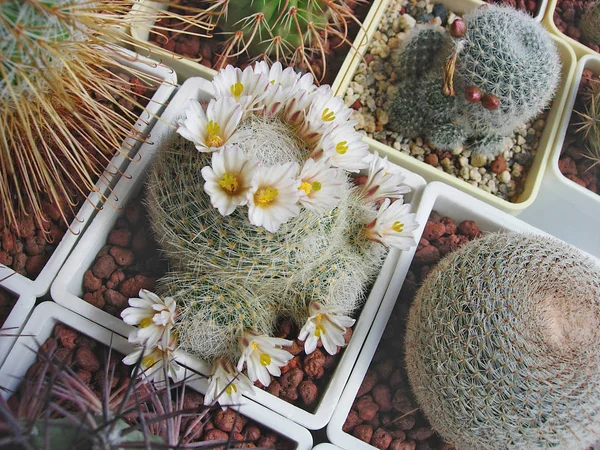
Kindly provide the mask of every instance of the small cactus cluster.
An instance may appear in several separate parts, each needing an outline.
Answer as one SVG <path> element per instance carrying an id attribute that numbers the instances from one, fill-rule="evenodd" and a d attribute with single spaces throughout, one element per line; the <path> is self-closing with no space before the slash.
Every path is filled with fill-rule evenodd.
<path id="1" fill-rule="evenodd" d="M 600 45 L 600 1 L 595 1 L 588 5 L 579 22 L 579 27 L 585 38 L 589 41 L 598 45 Z"/>
<path id="2" fill-rule="evenodd" d="M 301 327 L 307 353 L 314 351 L 319 340 L 332 355 L 344 344 L 343 334 L 355 322 L 350 317 L 365 298 L 366 288 L 384 261 L 387 246 L 406 250 L 415 244 L 411 233 L 418 227 L 402 196 L 411 190 L 403 183 L 404 176 L 376 154 L 371 156 L 349 117 L 351 112 L 328 86 L 315 87 L 310 74 L 301 75 L 276 63 L 271 68 L 263 62 L 242 70 L 229 66 L 202 88 L 213 95 L 206 106 L 191 99 L 176 134 L 164 140 L 148 176 L 146 204 L 157 242 L 171 264 L 171 272 L 158 282 L 158 294 L 166 299 L 154 298 L 156 307 L 146 308 L 150 317 L 175 302 L 178 308 L 172 328 L 180 349 L 213 363 L 212 385 L 219 386 L 218 378 L 239 380 L 242 374 L 231 373 L 234 364 L 240 372 L 246 362 L 251 381 L 266 384 L 292 356 L 284 348 L 292 342 L 272 337 L 277 319 L 290 316 Z M 131 323 L 138 324 L 141 315 L 129 307 L 123 318 L 136 317 Z M 367 169 L 367 175 L 354 178 L 349 175 Z M 140 324 L 138 338 L 146 333 Z"/>
<path id="3" fill-rule="evenodd" d="M 451 24 L 449 31 L 430 25 L 415 28 L 394 55 L 395 70 L 399 83 L 390 107 L 390 125 L 405 137 L 420 135 L 428 139 L 432 145 L 444 150 L 451 150 L 463 144 L 471 147 L 472 151 L 492 158 L 504 149 L 504 137 L 510 135 L 516 127 L 538 115 L 551 100 L 560 78 L 560 65 L 558 53 L 550 37 L 538 23 L 528 15 L 509 7 L 486 5 L 466 14 L 464 20 L 458 19 Z"/>
<path id="4" fill-rule="evenodd" d="M 428 276 L 419 290 L 409 314 L 405 348 L 408 377 L 417 401 L 434 428 L 445 440 L 462 449 L 551 448 L 588 449 L 600 436 L 600 272 L 597 263 L 572 247 L 554 238 L 508 232 L 490 234 L 469 244 L 444 258 Z"/>
<path id="5" fill-rule="evenodd" d="M 577 132 L 582 134 L 590 157 L 595 163 L 600 163 L 600 80 L 596 75 L 586 80 L 587 85 L 583 89 L 582 98 L 584 103 L 584 107 L 582 111 L 576 111 L 580 119 L 577 123 Z"/>
<path id="6" fill-rule="evenodd" d="M 139 109 L 143 106 L 130 85 L 115 79 L 114 73 L 129 73 L 140 81 L 144 88 L 159 85 L 161 80 L 138 69 L 131 69 L 123 61 L 136 59 L 124 54 L 117 45 L 128 45 L 133 42 L 127 31 L 130 24 L 127 15 L 135 0 L 103 0 L 92 2 L 81 0 L 8 0 L 0 2 L 0 179 L 0 220 L 19 231 L 18 214 L 32 214 L 39 229 L 46 229 L 49 219 L 42 213 L 42 204 L 49 200 L 60 209 L 65 223 L 73 211 L 72 188 L 78 190 L 84 197 L 95 188 L 95 184 L 115 152 L 129 150 L 120 148 L 126 136 L 142 141 L 134 126 L 136 115 L 127 104 Z M 154 8 L 136 17 L 140 20 L 159 14 Z"/>

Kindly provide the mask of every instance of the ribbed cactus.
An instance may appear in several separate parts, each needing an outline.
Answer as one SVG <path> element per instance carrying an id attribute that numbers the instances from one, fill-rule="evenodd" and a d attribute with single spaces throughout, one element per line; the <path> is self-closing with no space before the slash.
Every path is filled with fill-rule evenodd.
<path id="1" fill-rule="evenodd" d="M 503 149 L 501 136 L 510 135 L 516 127 L 538 115 L 550 102 L 560 78 L 560 65 L 558 53 L 550 37 L 538 23 L 526 14 L 509 7 L 487 5 L 466 14 L 463 21 L 453 23 L 450 33 L 441 34 L 429 26 L 412 32 L 395 57 L 399 79 L 410 77 L 417 86 L 413 89 L 399 89 L 390 105 L 390 123 L 401 135 L 414 136 L 415 124 L 411 115 L 398 114 L 406 103 L 415 102 L 411 97 L 418 93 L 424 115 L 418 133 L 442 149 L 451 149 L 468 140 L 474 140 L 488 144 L 475 146 L 472 151 L 493 157 Z M 421 61 L 424 55 L 429 60 L 417 67 L 414 61 Z M 435 57 L 429 57 L 432 49 Z M 406 73 L 412 67 L 412 73 Z"/>
<path id="2" fill-rule="evenodd" d="M 600 80 L 595 76 L 589 79 L 589 84 L 584 88 L 582 96 L 585 105 L 583 111 L 576 111 L 579 116 L 578 128 L 577 131 L 582 133 L 584 140 L 587 144 L 587 149 L 591 158 L 596 162 L 600 162 Z"/>
<path id="3" fill-rule="evenodd" d="M 551 448 L 586 449 L 600 438 L 600 276 L 600 269 L 595 262 L 567 244 L 552 238 L 510 232 L 494 233 L 472 242 L 443 259 L 428 276 L 417 294 L 409 315 L 406 340 L 406 362 L 410 383 L 420 406 L 434 428 L 447 441 L 461 449 L 542 449 Z"/>
<path id="4" fill-rule="evenodd" d="M 133 87 L 114 74 L 127 72 L 139 80 L 144 90 L 161 82 L 157 78 L 127 67 L 122 60 L 134 58 L 123 55 L 115 45 L 133 42 L 127 31 L 130 24 L 126 16 L 135 0 L 103 0 L 91 2 L 80 0 L 10 0 L 0 2 L 0 171 L 0 220 L 18 230 L 17 215 L 31 214 L 40 228 L 45 229 L 49 220 L 42 214 L 42 204 L 49 200 L 58 206 L 66 221 L 71 204 L 72 188 L 86 195 L 93 189 L 96 181 L 114 154 L 119 151 L 125 136 L 140 140 L 133 126 L 142 104 Z M 158 13 L 151 8 L 137 17 L 141 20 Z M 138 107 L 138 113 L 129 110 Z"/>
<path id="5" fill-rule="evenodd" d="M 588 5 L 579 23 L 579 27 L 585 38 L 591 42 L 600 45 L 600 1 L 596 1 Z"/>

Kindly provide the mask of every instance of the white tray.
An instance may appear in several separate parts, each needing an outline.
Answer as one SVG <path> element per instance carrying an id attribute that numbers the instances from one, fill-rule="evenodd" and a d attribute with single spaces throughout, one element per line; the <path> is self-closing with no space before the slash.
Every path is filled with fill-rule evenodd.
<path id="1" fill-rule="evenodd" d="M 257 389 L 255 400 L 288 418 L 310 429 L 323 428 L 329 420 L 381 301 L 389 283 L 398 259 L 403 260 L 412 257 L 412 252 L 403 252 L 391 250 L 386 260 L 366 302 L 361 315 L 354 327 L 352 338 L 338 364 L 331 381 L 314 413 L 308 412 L 268 393 Z M 111 207 L 99 212 L 63 267 L 52 287 L 52 298 L 64 306 L 124 336 L 128 335 L 133 328 L 117 318 L 93 306 L 82 299 L 82 282 L 84 273 L 92 264 L 98 252 L 104 245 L 107 237 L 121 213 Z M 153 139 L 158 140 L 175 130 L 169 124 L 173 123 L 182 110 L 182 104 L 189 98 L 205 99 L 202 88 L 207 81 L 201 78 L 191 78 L 183 84 L 153 130 Z M 144 172 L 150 163 L 156 150 L 156 145 L 144 144 L 139 151 L 141 159 L 139 163 L 130 165 L 125 175 L 114 188 L 118 200 L 117 204 L 120 209 L 142 188 Z M 414 210 L 426 181 L 418 175 L 402 170 L 406 177 L 405 183 L 413 190 L 407 197 L 413 204 Z M 195 370 L 205 374 L 210 373 L 210 367 L 203 361 L 178 353 L 178 359 Z"/>
<path id="2" fill-rule="evenodd" d="M 412 261 L 410 260 L 399 264 L 363 347 L 338 404 L 327 427 L 327 436 L 332 443 L 347 450 L 372 450 L 376 448 L 343 431 L 342 428 L 373 357 L 376 351 Z M 437 211 L 440 215 L 450 217 L 457 223 L 466 220 L 474 220 L 483 232 L 489 232 L 503 230 L 508 230 L 548 235 L 542 231 L 463 192 L 440 182 L 433 182 L 426 187 L 417 211 L 417 220 L 423 228 L 432 210 Z"/>
<path id="3" fill-rule="evenodd" d="M 72 232 L 67 231 L 36 279 L 30 279 L 14 271 L 6 266 L 0 264 L 0 280 L 12 272 L 11 279 L 17 279 L 31 290 L 36 297 L 41 297 L 47 293 L 55 277 L 92 217 L 96 214 L 103 201 L 103 196 L 99 194 L 109 194 L 108 186 L 114 183 L 120 174 L 131 160 L 119 152 L 112 159 L 101 178 L 95 185 L 98 192 L 92 192 L 82 204 L 75 218 L 70 225 Z M 135 129 L 138 135 L 147 136 L 157 117 L 172 95 L 177 85 L 177 75 L 172 69 L 164 65 L 135 54 L 125 49 L 121 49 L 125 58 L 118 59 L 122 64 L 155 77 L 162 82 L 135 124 Z M 124 142 L 121 148 L 124 153 L 134 156 L 140 144 L 128 137 Z M 0 286 L 5 286 L 5 282 L 0 282 Z"/>
<path id="4" fill-rule="evenodd" d="M 30 349 L 36 349 L 50 337 L 56 323 L 62 323 L 84 334 L 124 355 L 130 354 L 134 347 L 124 338 L 53 302 L 43 302 L 33 312 L 23 331 L 23 336 L 18 339 L 5 364 L 0 370 L 0 386 L 7 388 L 0 394 L 6 399 L 16 390 L 31 365 L 35 362 L 36 354 Z M 265 426 L 296 443 L 295 450 L 309 450 L 312 446 L 312 437 L 308 431 L 294 423 L 281 417 L 264 407 L 244 397 L 236 409 L 241 414 Z M 206 378 L 199 378 L 186 384 L 189 387 L 205 395 L 208 385 Z"/>
<path id="5" fill-rule="evenodd" d="M 575 73 L 572 79 L 562 118 L 559 124 L 556 138 L 550 157 L 549 166 L 546 170 L 538 197 L 534 203 L 518 217 L 582 249 L 595 256 L 600 258 L 600 238 L 597 234 L 600 230 L 600 196 L 568 179 L 559 170 L 558 165 L 582 74 L 583 70 L 587 68 L 591 69 L 596 75 L 600 74 L 600 57 L 593 54 L 588 54 L 580 59 L 576 67 Z"/>

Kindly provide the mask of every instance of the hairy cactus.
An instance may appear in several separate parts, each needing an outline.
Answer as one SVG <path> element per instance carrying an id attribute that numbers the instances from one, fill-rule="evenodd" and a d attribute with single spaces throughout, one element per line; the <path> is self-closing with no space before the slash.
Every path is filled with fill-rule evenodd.
<path id="1" fill-rule="evenodd" d="M 42 205 L 49 200 L 59 208 L 65 220 L 72 206 L 73 187 L 85 196 L 90 192 L 115 152 L 119 150 L 125 137 L 143 140 L 133 128 L 137 114 L 125 106 L 142 107 L 132 87 L 118 78 L 114 72 L 131 72 L 145 87 L 156 86 L 160 80 L 124 65 L 122 60 L 129 59 L 114 44 L 130 44 L 133 39 L 128 35 L 129 19 L 125 18 L 135 0 L 103 0 L 92 2 L 81 0 L 10 0 L 0 2 L 0 157 L 0 220 L 18 230 L 18 214 L 31 214 L 40 228 L 45 229 L 49 220 L 42 213 Z M 157 14 L 150 7 L 145 14 Z"/>
<path id="2" fill-rule="evenodd" d="M 400 134 L 414 136 L 415 124 L 411 115 L 397 114 L 406 108 L 402 104 L 416 101 L 409 98 L 418 94 L 424 116 L 421 120 L 418 132 L 441 149 L 451 149 L 468 140 L 488 144 L 474 146 L 472 151 L 493 157 L 503 149 L 501 136 L 510 135 L 517 126 L 533 118 L 547 106 L 553 95 L 560 77 L 560 64 L 557 50 L 549 36 L 540 25 L 528 15 L 509 7 L 487 5 L 464 15 L 464 25 L 444 34 L 428 26 L 413 31 L 395 56 L 398 79 L 413 79 L 414 89 L 400 88 L 390 104 L 390 123 Z"/>
<path id="3" fill-rule="evenodd" d="M 585 38 L 591 42 L 600 45 L 600 1 L 596 1 L 588 5 L 580 21 L 579 27 Z"/>
<path id="4" fill-rule="evenodd" d="M 600 438 L 600 272 L 598 265 L 572 247 L 553 238 L 511 232 L 492 234 L 472 242 L 443 259 L 428 276 L 417 294 L 409 315 L 406 340 L 406 362 L 410 383 L 419 404 L 433 426 L 447 441 L 462 449 L 501 448 L 545 449 L 550 448 L 586 449 Z"/>

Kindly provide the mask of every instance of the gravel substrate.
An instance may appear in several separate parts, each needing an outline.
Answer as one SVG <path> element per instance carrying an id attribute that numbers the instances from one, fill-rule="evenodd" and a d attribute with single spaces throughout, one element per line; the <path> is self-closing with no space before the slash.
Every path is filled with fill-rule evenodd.
<path id="1" fill-rule="evenodd" d="M 47 221 L 44 229 L 39 228 L 36 224 L 32 215 L 23 214 L 17 218 L 19 226 L 19 232 L 13 227 L 6 226 L 2 219 L 2 205 L 0 205 L 0 263 L 11 268 L 16 272 L 30 279 L 36 278 L 52 255 L 68 228 L 74 217 L 74 212 L 77 212 L 85 199 L 84 195 L 71 185 L 66 184 L 69 194 L 69 200 L 65 199 L 61 202 L 65 216 L 63 220 L 58 204 L 51 202 L 47 196 L 42 203 L 43 213 Z M 117 83 L 128 83 L 138 102 L 143 103 L 154 94 L 157 86 L 149 86 L 147 82 L 123 72 L 113 75 Z M 142 110 L 123 97 L 115 97 L 121 106 L 139 115 Z"/>
<path id="2" fill-rule="evenodd" d="M 104 346 L 84 335 L 66 326 L 60 324 L 55 326 L 53 334 L 41 347 L 39 351 L 47 353 L 51 351 L 76 373 L 80 378 L 96 392 L 102 392 L 106 364 L 109 360 L 109 372 L 114 366 L 114 376 L 112 384 L 113 392 L 130 382 L 131 367 L 121 363 L 123 356 L 113 351 L 108 359 L 108 349 Z M 265 448 L 281 450 L 291 450 L 295 447 L 295 443 L 279 435 L 250 419 L 239 415 L 234 410 L 217 408 L 209 414 L 208 419 L 204 424 L 197 424 L 193 431 L 201 430 L 194 442 L 201 442 L 215 440 L 227 440 L 233 431 L 233 440 L 246 441 L 242 444 L 234 445 L 233 448 Z M 201 413 L 204 409 L 203 403 L 204 399 L 203 395 L 188 388 L 185 393 L 184 409 L 196 409 Z M 39 374 L 44 364 L 38 356 L 36 363 L 30 367 L 27 373 L 28 379 L 35 380 Z M 19 392 L 8 400 L 14 411 L 18 403 Z M 183 420 L 182 431 L 186 429 L 187 425 L 194 417 L 190 417 Z M 135 416 L 130 416 L 129 420 L 135 420 Z"/>
<path id="3" fill-rule="evenodd" d="M 587 6 L 596 0 L 557 0 L 556 6 L 553 17 L 554 23 L 559 30 L 560 31 L 571 38 L 585 45 L 595 51 L 600 53 L 600 47 L 595 43 L 586 40 L 577 26 Z"/>
<path id="4" fill-rule="evenodd" d="M 230 37 L 221 35 L 219 28 L 215 29 L 214 38 L 205 38 L 191 35 L 187 33 L 203 33 L 199 27 L 190 27 L 174 19 L 165 18 L 158 21 L 157 24 L 173 29 L 186 30 L 186 33 L 174 33 L 160 30 L 158 35 L 151 31 L 150 42 L 169 51 L 193 60 L 206 67 L 219 70 L 219 66 L 224 67 L 228 64 L 243 68 L 254 61 L 255 55 L 244 54 L 226 59 L 220 57 L 224 50 L 224 39 Z M 332 84 L 350 48 L 350 43 L 354 41 L 359 29 L 357 24 L 351 21 L 348 24 L 348 33 L 347 42 L 342 42 L 341 38 L 333 36 L 323 45 L 326 57 L 326 72 L 324 77 L 321 81 L 323 67 L 319 53 L 306 55 L 318 82 L 322 84 Z M 353 9 L 356 16 L 361 22 L 366 16 L 373 0 L 364 0 L 358 2 L 352 0 L 345 3 Z M 199 2 L 192 0 L 182 0 L 178 2 L 183 6 L 188 6 L 198 7 Z M 306 72 L 307 66 L 300 64 L 297 68 Z"/>
<path id="5" fill-rule="evenodd" d="M 600 193 L 600 168 L 598 161 L 590 158 L 590 152 L 587 150 L 589 146 L 585 141 L 583 133 L 577 133 L 578 124 L 582 119 L 575 111 L 585 112 L 585 103 L 582 95 L 593 78 L 596 83 L 600 82 L 600 77 L 592 73 L 589 69 L 585 69 L 583 73 L 573 111 L 571 115 L 569 128 L 563 144 L 562 153 L 558 163 L 559 170 L 567 178 L 595 193 Z"/>
<path id="6" fill-rule="evenodd" d="M 3 326 L 5 322 L 13 308 L 17 300 L 16 296 L 5 290 L 0 288 L 0 328 Z"/>
<path id="7" fill-rule="evenodd" d="M 395 91 L 395 75 L 392 70 L 391 51 L 398 47 L 408 31 L 418 23 L 434 23 L 445 25 L 452 22 L 456 16 L 441 5 L 435 5 L 422 1 L 407 4 L 405 1 L 395 0 L 389 6 L 365 56 L 364 61 L 360 63 L 344 97 L 345 103 L 355 110 L 352 117 L 357 123 L 357 128 L 364 131 L 370 137 L 443 171 L 459 178 L 474 186 L 508 201 L 514 201 L 522 191 L 524 182 L 528 169 L 533 161 L 545 123 L 545 113 L 525 126 L 518 128 L 511 137 L 509 148 L 493 160 L 487 160 L 480 155 L 471 155 L 470 149 L 461 147 L 450 151 L 439 151 L 420 138 L 410 139 L 402 136 L 388 128 L 389 117 L 387 113 L 389 102 Z"/>
<path id="8" fill-rule="evenodd" d="M 541 0 L 483 0 L 487 3 L 494 4 L 500 4 L 512 6 L 514 8 L 528 13 L 533 16 L 537 15 L 542 2 Z"/>
<path id="9" fill-rule="evenodd" d="M 481 236 L 481 231 L 473 221 L 466 220 L 457 224 L 451 219 L 433 212 L 428 221 L 400 294 L 375 354 L 359 390 L 342 430 L 382 450 L 421 450 L 430 449 L 449 450 L 455 448 L 443 441 L 434 431 L 421 413 L 412 395 L 408 381 L 403 358 L 404 337 L 409 308 L 418 288 L 427 275 L 441 258 L 464 245 L 469 241 Z"/>

